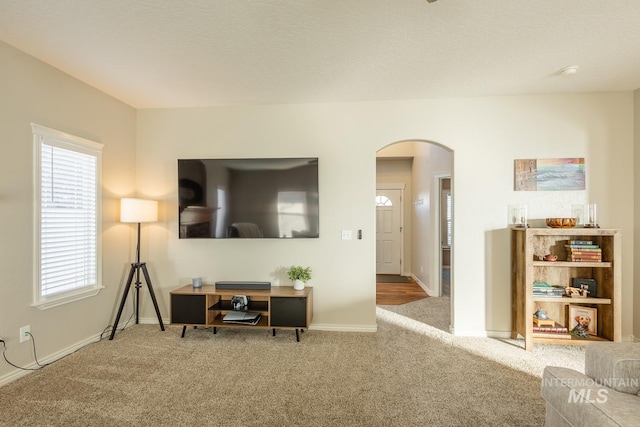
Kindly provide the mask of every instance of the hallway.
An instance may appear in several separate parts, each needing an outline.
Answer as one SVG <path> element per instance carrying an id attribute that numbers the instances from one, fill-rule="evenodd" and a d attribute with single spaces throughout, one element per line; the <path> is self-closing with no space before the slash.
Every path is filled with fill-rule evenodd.
<path id="1" fill-rule="evenodd" d="M 396 281 L 392 275 L 377 275 L 376 292 L 376 305 L 400 305 L 420 300 L 429 297 L 427 293 L 417 284 L 410 278 L 402 276 L 396 276 Z"/>
<path id="2" fill-rule="evenodd" d="M 399 276 L 395 279 L 387 275 L 377 275 L 376 292 L 376 305 L 381 306 L 420 322 L 427 324 L 450 334 L 451 303 L 450 296 L 450 269 L 444 268 L 442 280 L 443 293 L 442 297 L 430 297 L 411 277 Z"/>

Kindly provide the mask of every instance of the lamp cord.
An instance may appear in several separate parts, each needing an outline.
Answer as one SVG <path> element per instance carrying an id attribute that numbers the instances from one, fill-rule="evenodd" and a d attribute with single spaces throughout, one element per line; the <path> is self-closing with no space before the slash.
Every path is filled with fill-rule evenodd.
<path id="1" fill-rule="evenodd" d="M 34 359 L 37 367 L 33 368 L 27 368 L 19 366 L 9 361 L 6 355 L 7 346 L 5 341 L 0 339 L 0 341 L 3 345 L 3 349 L 2 354 L 5 361 L 10 365 L 16 368 L 23 370 L 32 371 L 39 370 L 49 365 L 49 363 L 43 364 L 40 363 L 37 358 L 36 346 L 34 336 L 29 332 L 27 332 L 31 339 L 33 350 Z"/>

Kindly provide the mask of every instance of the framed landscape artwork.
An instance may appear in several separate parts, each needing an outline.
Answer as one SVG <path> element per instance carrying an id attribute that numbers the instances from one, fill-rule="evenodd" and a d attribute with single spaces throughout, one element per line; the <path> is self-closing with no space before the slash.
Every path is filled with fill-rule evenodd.
<path id="1" fill-rule="evenodd" d="M 566 191 L 585 190 L 585 162 L 584 158 L 557 158 L 555 159 L 516 159 L 514 162 L 514 191 Z"/>

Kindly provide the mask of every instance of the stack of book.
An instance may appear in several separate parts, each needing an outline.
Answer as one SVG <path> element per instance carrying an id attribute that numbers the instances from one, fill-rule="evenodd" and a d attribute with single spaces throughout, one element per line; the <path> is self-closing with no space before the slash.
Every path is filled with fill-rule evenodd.
<path id="1" fill-rule="evenodd" d="M 536 323 L 536 319 L 534 316 L 534 320 L 532 336 L 534 337 L 543 338 L 566 339 L 571 339 L 571 335 L 567 328 L 554 321 L 550 319 L 549 320 L 546 325 L 539 325 Z"/>
<path id="2" fill-rule="evenodd" d="M 565 288 L 560 286 L 554 286 L 542 281 L 537 281 L 533 283 L 533 296 L 548 297 L 560 297 L 564 296 L 565 292 Z"/>
<path id="3" fill-rule="evenodd" d="M 567 244 L 565 246 L 567 250 L 567 261 L 576 262 L 602 262 L 602 249 L 590 240 L 567 240 Z"/>

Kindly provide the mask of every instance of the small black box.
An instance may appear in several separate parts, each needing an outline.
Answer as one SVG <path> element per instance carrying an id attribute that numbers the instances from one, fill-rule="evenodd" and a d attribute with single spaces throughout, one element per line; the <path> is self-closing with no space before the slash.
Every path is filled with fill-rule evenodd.
<path id="1" fill-rule="evenodd" d="M 595 279 L 572 278 L 572 287 L 579 289 L 585 289 L 589 292 L 587 296 L 590 297 L 597 297 L 597 287 Z"/>

